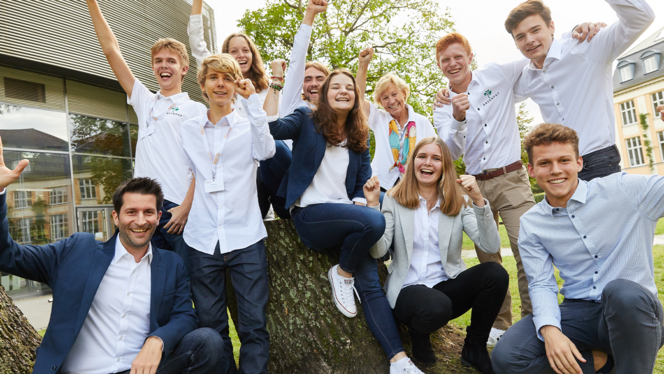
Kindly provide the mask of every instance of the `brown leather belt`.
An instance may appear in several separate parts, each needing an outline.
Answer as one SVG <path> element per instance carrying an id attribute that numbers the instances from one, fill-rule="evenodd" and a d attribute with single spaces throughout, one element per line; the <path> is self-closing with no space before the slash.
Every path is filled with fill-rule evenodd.
<path id="1" fill-rule="evenodd" d="M 511 172 L 516 171 L 522 168 L 523 164 L 521 160 L 519 161 L 495 170 L 494 171 L 484 172 L 475 176 L 477 180 L 488 180 L 502 175 Z"/>

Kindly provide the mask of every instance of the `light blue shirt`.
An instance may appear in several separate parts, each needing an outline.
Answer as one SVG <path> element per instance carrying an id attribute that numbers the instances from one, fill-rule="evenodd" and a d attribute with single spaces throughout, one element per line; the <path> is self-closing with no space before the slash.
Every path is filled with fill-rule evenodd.
<path id="1" fill-rule="evenodd" d="M 656 295 L 652 249 L 655 229 L 658 219 L 664 215 L 664 177 L 618 173 L 588 182 L 580 180 L 576 190 L 564 209 L 551 207 L 545 199 L 522 216 L 520 221 L 519 248 L 524 269 L 528 279 L 530 296 L 533 307 L 534 322 L 539 339 L 543 339 L 540 333 L 541 326 L 552 325 L 560 328 L 560 311 L 557 299 L 558 290 L 553 265 L 558 268 L 564 284 L 560 292 L 566 298 L 600 301 L 603 289 L 613 279 L 626 279 L 640 284 Z"/>

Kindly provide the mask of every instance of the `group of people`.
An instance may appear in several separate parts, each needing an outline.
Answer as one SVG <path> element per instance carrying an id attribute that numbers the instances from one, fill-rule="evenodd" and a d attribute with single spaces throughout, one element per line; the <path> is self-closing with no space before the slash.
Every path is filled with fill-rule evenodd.
<path id="1" fill-rule="evenodd" d="M 269 288 L 263 219 L 272 211 L 282 219 L 291 219 L 304 245 L 312 250 L 339 249 L 339 263 L 328 270 L 331 296 L 339 312 L 351 319 L 357 315 L 356 295 L 362 304 L 367 324 L 387 355 L 391 373 L 414 374 L 437 361 L 429 335 L 471 309 L 461 362 L 484 373 L 651 373 L 662 342 L 663 309 L 657 297 L 651 248 L 656 221 L 664 215 L 664 178 L 621 174 L 615 139 L 611 79 L 612 61 L 625 51 L 655 19 L 646 0 L 607 0 L 620 19 L 611 25 L 583 23 L 556 39 L 549 9 L 539 0 L 527 0 L 510 12 L 504 26 L 525 58 L 472 71 L 473 54 L 469 41 L 459 33 L 446 34 L 435 46 L 437 64 L 450 84 L 437 95 L 433 124 L 407 104 L 410 90 L 405 80 L 390 72 L 379 79 L 374 88 L 373 103 L 365 99 L 367 72 L 374 52 L 370 47 L 360 51 L 357 75 L 343 69 L 331 71 L 322 63 L 305 60 L 316 15 L 326 11 L 326 0 L 310 0 L 294 42 L 287 78 L 285 60 L 274 60 L 268 76 L 256 45 L 246 34 L 232 34 L 224 41 L 221 54 L 210 54 L 203 39 L 202 0 L 194 0 L 188 31 L 190 48 L 198 66 L 197 79 L 209 109 L 180 90 L 190 64 L 185 44 L 172 39 L 159 39 L 151 49 L 151 66 L 161 91 L 152 94 L 131 72 L 95 0 L 86 0 L 101 48 L 138 117 L 139 127 L 134 178 L 120 185 L 113 196 L 116 235 L 104 244 L 85 232 L 46 246 L 20 246 L 9 237 L 5 190 L 29 164 L 24 159 L 11 171 L 0 158 L 0 219 L 0 270 L 49 284 L 55 297 L 51 319 L 35 361 L 35 373 L 236 373 L 225 296 L 226 271 L 230 271 L 239 309 L 240 373 L 266 373 L 269 355 L 266 309 Z M 509 280 L 500 256 L 499 215 L 504 223 L 517 264 L 522 319 L 512 326 Z M 514 104 L 529 97 L 538 104 L 546 123 L 533 128 L 524 141 L 530 162 L 524 167 Z M 464 232 L 475 244 L 480 264 L 467 269 L 461 254 Z M 412 362 L 405 352 L 396 323 L 405 324 L 412 340 Z M 536 206 L 527 176 L 534 177 L 547 196 Z M 391 256 L 384 288 L 378 280 L 378 260 Z M 560 306 L 553 265 L 561 271 L 565 299 Z M 458 176 L 452 161 L 462 156 L 468 173 Z M 371 161 L 368 142 L 370 129 L 375 134 L 375 155 Z M 486 345 L 496 345 L 490 357 Z M 664 106 L 656 109 L 664 120 Z"/>

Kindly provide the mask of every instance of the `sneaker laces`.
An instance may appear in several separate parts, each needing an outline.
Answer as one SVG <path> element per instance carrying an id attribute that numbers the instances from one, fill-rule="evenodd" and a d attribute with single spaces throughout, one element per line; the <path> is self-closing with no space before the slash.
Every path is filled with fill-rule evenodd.
<path id="1" fill-rule="evenodd" d="M 353 298 L 353 291 L 361 305 L 360 297 L 358 292 L 354 286 L 354 278 L 342 278 L 341 285 L 341 292 L 340 292 L 342 300 L 344 303 L 348 301 Z"/>
<path id="2" fill-rule="evenodd" d="M 424 374 L 416 365 L 409 360 L 409 361 L 403 369 L 403 373 L 406 374 Z"/>

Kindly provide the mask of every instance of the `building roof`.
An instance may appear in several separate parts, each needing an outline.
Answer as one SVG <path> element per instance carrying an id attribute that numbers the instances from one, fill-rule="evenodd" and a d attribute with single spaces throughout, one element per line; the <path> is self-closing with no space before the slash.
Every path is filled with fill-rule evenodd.
<path id="1" fill-rule="evenodd" d="M 613 75 L 613 91 L 614 93 L 664 76 L 664 26 L 617 59 L 618 64 Z M 654 54 L 659 54 L 659 68 L 655 71 L 644 75 L 644 66 L 643 59 Z M 633 79 L 621 83 L 620 68 L 631 64 L 634 66 L 634 75 Z"/>

